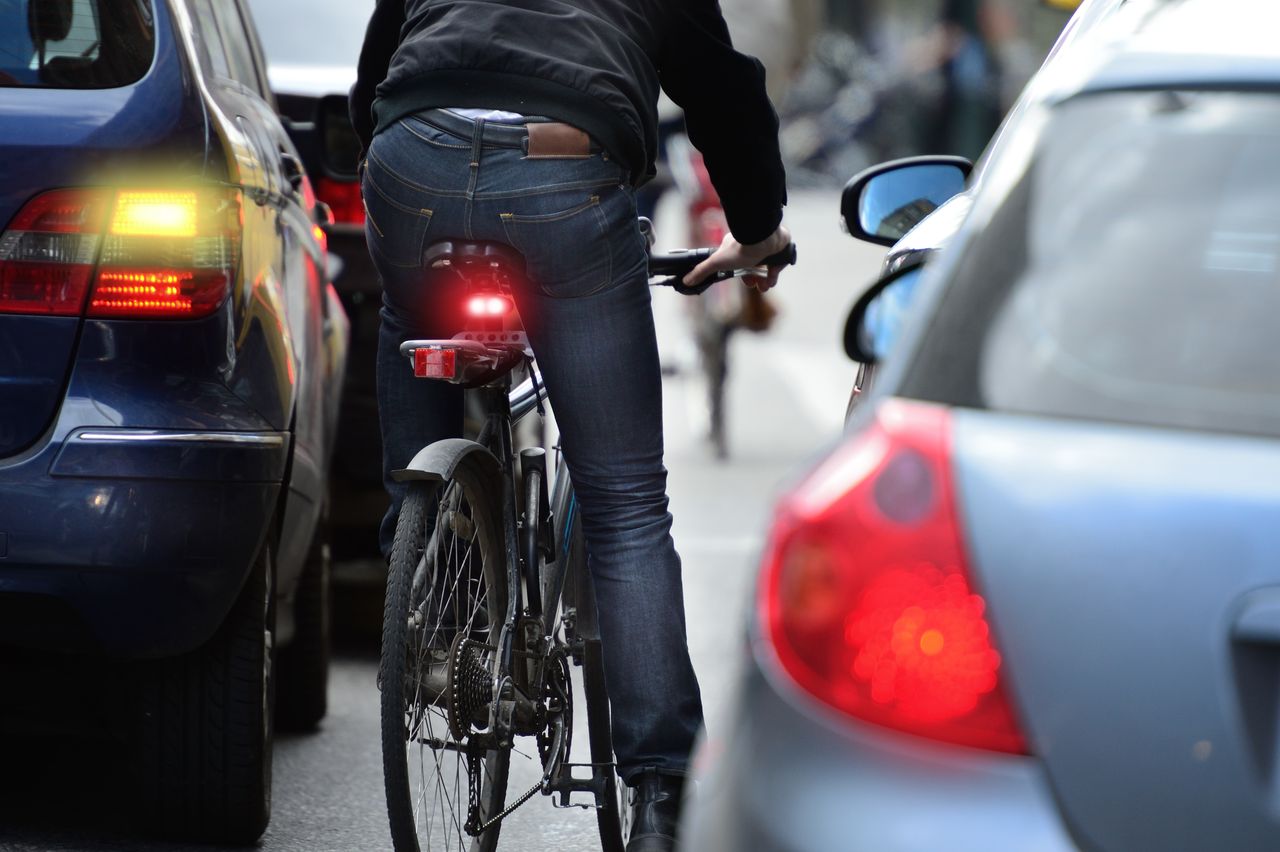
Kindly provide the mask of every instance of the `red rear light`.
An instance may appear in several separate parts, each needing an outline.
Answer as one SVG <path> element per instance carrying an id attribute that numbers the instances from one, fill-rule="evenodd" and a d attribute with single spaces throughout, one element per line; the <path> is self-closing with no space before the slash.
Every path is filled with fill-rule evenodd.
<path id="1" fill-rule="evenodd" d="M 104 217 L 109 205 L 109 192 L 91 190 L 60 190 L 39 195 L 23 208 L 0 236 L 0 313 L 18 313 L 78 316 L 81 312 L 99 250 Z"/>
<path id="2" fill-rule="evenodd" d="M 365 212 L 359 183 L 354 181 L 342 181 L 321 177 L 316 182 L 315 190 L 317 198 L 331 207 L 335 224 L 343 224 L 363 226 L 365 222 Z"/>
<path id="3" fill-rule="evenodd" d="M 414 375 L 420 378 L 455 379 L 457 374 L 457 355 L 456 350 L 449 348 L 432 348 L 423 347 L 414 350 Z"/>
<path id="4" fill-rule="evenodd" d="M 504 317 L 512 311 L 514 305 L 508 298 L 502 296 L 477 294 L 470 297 L 467 302 L 467 311 L 470 316 L 480 318 L 480 317 L 493 318 Z"/>
<path id="5" fill-rule="evenodd" d="M 762 587 L 762 613 L 769 637 L 786 672 L 807 692 L 838 710 L 865 721 L 948 742 L 1013 753 L 1026 753 L 1026 745 L 1000 681 L 1001 658 L 994 646 L 982 598 L 973 591 L 966 562 L 949 467 L 950 416 L 944 408 L 894 401 L 882 405 L 873 424 L 831 457 L 784 499 L 770 538 Z"/>
<path id="6" fill-rule="evenodd" d="M 239 192 L 220 189 L 199 188 L 170 190 L 62 190 L 46 193 L 28 202 L 0 236 L 0 312 L 135 318 L 196 318 L 210 314 L 227 298 L 238 258 L 242 226 Z"/>

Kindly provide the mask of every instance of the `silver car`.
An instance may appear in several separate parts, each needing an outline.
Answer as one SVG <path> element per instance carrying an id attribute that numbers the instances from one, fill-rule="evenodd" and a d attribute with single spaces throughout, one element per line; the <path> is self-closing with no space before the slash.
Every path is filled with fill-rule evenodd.
<path id="1" fill-rule="evenodd" d="M 859 352 L 883 364 L 845 439 L 783 498 L 768 542 L 732 711 L 700 748 L 698 788 L 686 808 L 681 847 L 699 852 L 797 850 L 1259 850 L 1280 848 L 1280 500 L 1280 100 L 1280 7 L 1264 0 L 1096 0 L 1081 8 L 1094 22 L 1041 78 L 984 163 L 970 210 L 954 237 L 916 282 L 902 327 L 888 336 L 866 321 L 878 299 L 865 300 L 851 323 Z"/>

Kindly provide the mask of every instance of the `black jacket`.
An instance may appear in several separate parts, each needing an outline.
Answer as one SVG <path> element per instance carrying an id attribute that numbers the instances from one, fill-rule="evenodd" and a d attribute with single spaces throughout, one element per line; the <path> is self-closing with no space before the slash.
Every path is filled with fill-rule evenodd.
<path id="1" fill-rule="evenodd" d="M 779 153 L 778 120 L 765 91 L 763 66 L 756 60 L 735 51 L 716 0 L 379 0 L 368 28 L 351 97 L 351 118 L 366 151 L 375 132 L 411 113 L 433 107 L 491 108 L 554 118 L 582 128 L 631 169 L 637 185 L 653 174 L 659 85 L 684 109 L 690 139 L 703 154 L 735 238 L 746 244 L 766 239 L 778 225 L 786 199 L 785 176 Z"/>

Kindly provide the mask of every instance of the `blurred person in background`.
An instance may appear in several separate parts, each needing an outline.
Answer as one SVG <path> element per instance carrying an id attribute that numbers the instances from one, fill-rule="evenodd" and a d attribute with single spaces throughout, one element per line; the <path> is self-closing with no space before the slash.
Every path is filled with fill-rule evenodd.
<path id="1" fill-rule="evenodd" d="M 350 100 L 351 118 L 364 150 L 362 170 L 369 249 L 384 285 L 377 378 L 386 483 L 393 504 L 382 528 L 382 550 L 389 554 L 404 490 L 388 473 L 407 466 L 418 450 L 438 440 L 462 435 L 463 389 L 453 384 L 417 381 L 398 350 L 405 339 L 451 337 L 459 329 L 452 306 L 430 288 L 424 255 L 429 244 L 454 238 L 509 245 L 524 256 L 529 279 L 513 292 L 558 419 L 564 455 L 577 492 L 597 599 L 618 771 L 632 791 L 632 829 L 626 852 L 671 851 L 689 753 L 703 720 L 700 693 L 687 648 L 680 561 L 671 536 L 663 455 L 661 379 L 650 299 L 646 247 L 637 223 L 634 188 L 654 173 L 659 85 L 685 108 L 690 139 L 705 153 L 731 230 L 717 250 L 684 279 L 693 285 L 715 271 L 751 268 L 791 243 L 781 219 L 787 196 L 776 119 L 759 62 L 736 51 L 716 0 L 528 0 L 520 4 L 435 0 L 380 0 L 369 23 Z M 753 279 L 757 287 L 773 287 L 781 267 Z"/>

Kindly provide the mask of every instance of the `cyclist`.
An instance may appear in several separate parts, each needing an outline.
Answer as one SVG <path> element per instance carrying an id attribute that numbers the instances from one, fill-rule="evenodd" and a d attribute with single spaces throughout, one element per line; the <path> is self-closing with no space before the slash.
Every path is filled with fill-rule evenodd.
<path id="1" fill-rule="evenodd" d="M 352 120 L 366 153 L 362 175 L 370 251 L 385 288 L 377 364 L 384 472 L 405 467 L 418 448 L 462 433 L 462 392 L 448 383 L 416 381 L 397 351 L 405 339 L 449 337 L 463 325 L 453 307 L 424 284 L 423 248 L 442 238 L 508 243 L 525 257 L 529 283 L 514 294 L 561 429 L 562 448 L 577 492 L 598 603 L 618 770 L 632 790 L 633 826 L 627 852 L 671 850 L 688 756 L 703 717 L 699 689 L 687 649 L 680 561 L 671 538 L 663 450 L 660 374 L 647 278 L 646 244 L 637 226 L 633 189 L 653 174 L 659 84 L 685 109 L 690 138 L 704 153 L 732 229 L 717 250 L 685 279 L 691 285 L 715 271 L 753 267 L 791 242 L 781 219 L 786 198 L 776 116 L 766 94 L 761 64 L 734 50 L 716 0 L 523 0 L 519 3 L 466 0 L 379 0 L 369 24 L 351 97 Z M 389 554 L 403 490 L 387 477 L 392 504 L 381 530 L 382 551 Z M 782 268 L 771 268 L 746 280 L 761 291 L 773 287 Z"/>

